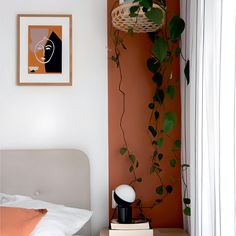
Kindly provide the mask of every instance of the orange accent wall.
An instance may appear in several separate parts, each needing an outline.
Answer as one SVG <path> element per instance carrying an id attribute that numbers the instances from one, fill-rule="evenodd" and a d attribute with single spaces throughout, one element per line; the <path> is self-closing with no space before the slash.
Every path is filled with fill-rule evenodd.
<path id="1" fill-rule="evenodd" d="M 121 57 L 124 79 L 122 87 L 127 94 L 126 99 L 126 112 L 124 118 L 123 124 L 126 134 L 128 144 L 132 152 L 134 152 L 140 162 L 140 166 L 137 171 L 138 175 L 143 178 L 143 182 L 136 185 L 137 196 L 143 199 L 144 205 L 148 206 L 158 197 L 155 191 L 155 187 L 159 185 L 157 178 L 149 174 L 150 163 L 150 159 L 153 150 L 151 146 L 150 138 L 147 129 L 150 112 L 148 105 L 151 101 L 155 89 L 152 80 L 152 75 L 147 69 L 146 64 L 146 60 L 150 57 L 152 44 L 147 34 L 136 34 L 132 37 L 125 35 L 125 44 L 128 49 L 122 51 Z M 111 21 L 110 12 L 115 0 L 108 0 L 108 13 L 109 11 L 108 21 L 109 33 L 108 37 L 109 43 L 108 81 L 109 113 L 109 199 L 110 219 L 114 211 L 111 207 L 111 191 L 117 186 L 123 183 L 129 183 L 132 177 L 129 172 L 129 161 L 124 157 L 119 154 L 119 150 L 124 144 L 119 123 L 122 110 L 122 96 L 118 90 L 119 82 L 119 72 L 114 62 L 110 59 L 114 52 L 114 48 L 111 39 Z M 175 179 L 174 186 L 174 191 L 165 198 L 164 202 L 152 209 L 146 209 L 145 214 L 152 219 L 152 227 L 182 227 L 182 209 L 181 186 L 180 158 L 178 160 L 178 167 L 174 168 L 170 167 L 169 162 L 173 157 L 168 148 L 171 143 L 165 143 L 162 151 L 165 156 L 163 163 L 163 171 L 162 176 L 165 181 L 168 181 L 172 175 Z M 171 133 L 172 139 L 180 139 L 181 135 L 180 130 L 180 91 L 178 86 L 177 91 L 177 96 L 174 101 L 170 101 L 167 105 L 173 111 L 177 111 L 178 121 L 178 125 Z M 168 0 L 168 17 L 179 13 L 179 1 Z M 175 59 L 172 70 L 174 75 L 174 79 L 179 79 L 179 60 Z"/>

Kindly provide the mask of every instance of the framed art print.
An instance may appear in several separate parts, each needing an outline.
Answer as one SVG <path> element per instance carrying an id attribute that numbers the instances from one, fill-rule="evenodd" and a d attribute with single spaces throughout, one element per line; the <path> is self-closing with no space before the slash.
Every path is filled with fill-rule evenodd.
<path id="1" fill-rule="evenodd" d="M 50 15 L 28 14 L 20 14 L 17 16 L 18 24 L 18 51 L 17 74 L 17 85 L 72 85 L 72 15 Z"/>

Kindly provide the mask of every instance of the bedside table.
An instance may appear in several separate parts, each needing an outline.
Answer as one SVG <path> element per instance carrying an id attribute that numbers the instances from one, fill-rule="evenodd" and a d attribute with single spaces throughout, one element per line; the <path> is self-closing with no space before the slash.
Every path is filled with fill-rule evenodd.
<path id="1" fill-rule="evenodd" d="M 189 236 L 183 229 L 179 228 L 157 228 L 159 229 L 154 229 L 154 233 L 153 236 Z M 108 229 L 104 229 L 100 231 L 100 236 L 109 236 L 109 231 Z"/>

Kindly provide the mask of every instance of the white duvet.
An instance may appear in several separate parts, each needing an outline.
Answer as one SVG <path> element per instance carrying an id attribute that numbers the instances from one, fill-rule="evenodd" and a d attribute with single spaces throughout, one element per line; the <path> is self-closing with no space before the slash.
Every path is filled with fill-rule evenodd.
<path id="1" fill-rule="evenodd" d="M 46 215 L 42 218 L 33 231 L 30 236 L 69 236 L 73 235 L 77 232 L 88 222 L 92 215 L 92 212 L 88 210 L 67 207 L 62 205 L 55 204 L 43 201 L 33 199 L 29 197 L 17 195 L 9 195 L 0 193 L 0 205 L 3 206 L 24 208 L 31 209 L 47 209 L 48 211 Z"/>

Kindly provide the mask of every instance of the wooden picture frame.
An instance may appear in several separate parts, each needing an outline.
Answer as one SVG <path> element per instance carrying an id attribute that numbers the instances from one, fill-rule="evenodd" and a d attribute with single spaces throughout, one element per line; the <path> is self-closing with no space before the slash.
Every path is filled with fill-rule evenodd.
<path id="1" fill-rule="evenodd" d="M 50 14 L 18 14 L 17 17 L 18 41 L 17 50 L 18 55 L 17 58 L 17 84 L 21 86 L 23 85 L 50 86 L 72 86 L 72 15 Z"/>

